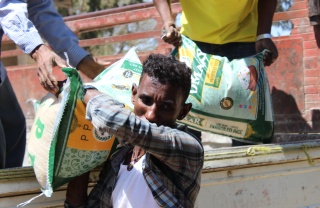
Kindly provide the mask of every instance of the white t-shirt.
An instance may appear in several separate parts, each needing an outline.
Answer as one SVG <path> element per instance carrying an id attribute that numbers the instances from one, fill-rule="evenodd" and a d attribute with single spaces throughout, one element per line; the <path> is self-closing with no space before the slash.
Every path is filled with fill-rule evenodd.
<path id="1" fill-rule="evenodd" d="M 112 202 L 114 208 L 159 208 L 159 206 L 155 200 L 143 176 L 142 171 L 142 164 L 145 159 L 145 155 L 140 158 L 138 162 L 134 164 L 133 169 L 130 171 L 127 170 L 127 165 L 121 164 L 119 173 L 117 177 L 117 182 L 113 191 L 112 196 Z"/>

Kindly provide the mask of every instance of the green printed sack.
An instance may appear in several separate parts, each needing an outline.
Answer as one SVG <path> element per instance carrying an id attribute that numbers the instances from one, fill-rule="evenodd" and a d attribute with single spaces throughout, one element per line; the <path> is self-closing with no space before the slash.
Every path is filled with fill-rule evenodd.
<path id="1" fill-rule="evenodd" d="M 69 77 L 58 98 L 54 95 L 50 93 L 42 99 L 38 108 L 33 125 L 31 129 L 29 137 L 27 141 L 27 149 L 34 171 L 43 193 L 49 198 L 52 194 L 53 190 L 68 182 L 75 177 L 84 173 L 94 168 L 104 162 L 107 158 L 111 150 L 115 137 L 111 136 L 102 137 L 95 131 L 90 121 L 85 119 L 85 106 L 83 102 L 83 91 L 82 80 L 75 68 L 62 68 L 63 72 Z"/>
<path id="2" fill-rule="evenodd" d="M 136 52 L 135 47 L 133 47 L 127 52 L 123 58 L 116 62 L 106 69 L 96 77 L 93 81 L 89 83 L 85 83 L 85 85 L 89 85 L 94 87 L 100 91 L 107 94 L 125 105 L 127 109 L 133 110 L 133 105 L 131 102 L 131 89 L 133 83 L 139 84 L 139 81 L 142 70 L 142 65 L 140 60 Z"/>
<path id="3" fill-rule="evenodd" d="M 269 87 L 268 79 L 263 66 L 263 52 L 251 57 L 230 61 L 225 57 L 216 56 L 202 53 L 195 43 L 182 35 L 182 46 L 172 52 L 173 55 L 193 69 L 191 91 L 187 101 L 193 105 L 191 111 L 184 120 L 179 122 L 186 124 L 192 128 L 199 130 L 230 136 L 238 140 L 253 143 L 267 143 L 271 142 L 273 131 L 273 112 Z M 138 84 L 142 70 L 142 65 L 134 48 L 131 48 L 123 58 L 111 66 L 103 72 L 92 82 L 85 84 L 94 86 L 100 91 L 108 94 L 132 109 L 131 96 L 131 89 L 132 83 Z"/>
<path id="4" fill-rule="evenodd" d="M 269 86 L 267 75 L 264 68 L 263 61 L 264 53 L 259 53 L 252 57 L 237 59 L 230 62 L 227 58 L 203 53 L 192 40 L 182 36 L 182 45 L 171 53 L 181 61 L 186 63 L 193 70 L 191 91 L 189 96 L 187 102 L 192 104 L 191 112 L 181 122 L 187 124 L 192 128 L 199 130 L 230 136 L 238 140 L 253 143 L 267 143 L 271 142 L 273 134 L 273 111 Z"/>

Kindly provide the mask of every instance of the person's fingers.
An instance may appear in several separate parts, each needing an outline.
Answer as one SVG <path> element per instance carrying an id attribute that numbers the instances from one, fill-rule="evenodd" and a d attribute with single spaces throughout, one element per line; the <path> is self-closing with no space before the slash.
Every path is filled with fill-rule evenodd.
<path id="1" fill-rule="evenodd" d="M 273 51 L 271 57 L 272 55 L 272 62 L 275 62 L 277 60 L 278 56 L 278 52 L 277 49 L 274 53 Z"/>
<path id="2" fill-rule="evenodd" d="M 172 26 L 170 26 L 168 31 L 167 29 L 166 37 L 169 38 L 174 38 L 178 37 L 178 32 L 176 28 Z"/>
<path id="3" fill-rule="evenodd" d="M 263 60 L 265 66 L 269 66 L 273 63 L 275 62 L 278 57 L 278 53 L 277 48 L 273 41 L 270 39 L 263 39 L 256 42 L 256 50 L 257 52 L 261 52 L 265 50 L 268 50 L 264 53 L 264 57 Z"/>
<path id="4" fill-rule="evenodd" d="M 267 51 L 268 52 L 265 52 L 263 60 L 264 61 L 264 65 L 266 66 L 270 66 L 273 62 L 275 60 L 272 60 L 272 53 Z"/>
<path id="5" fill-rule="evenodd" d="M 173 39 L 168 39 L 166 42 L 175 46 L 180 46 L 182 41 L 181 38 L 173 38 L 175 39 L 171 38 Z"/>
<path id="6" fill-rule="evenodd" d="M 50 92 L 55 92 L 60 89 L 57 86 L 57 82 L 55 77 L 52 72 L 52 63 L 41 63 L 39 66 L 38 70 L 38 74 L 40 81 L 40 83 L 44 88 L 45 89 Z"/>
<path id="7" fill-rule="evenodd" d="M 50 63 L 46 63 L 42 66 L 44 67 L 42 71 L 46 72 L 46 76 L 45 77 L 46 81 L 45 81 L 48 86 L 52 89 L 55 89 L 57 86 L 57 82 L 52 72 L 52 67 L 54 66 Z"/>
<path id="8" fill-rule="evenodd" d="M 41 86 L 47 91 L 53 93 L 54 95 L 56 90 L 51 88 L 46 82 L 47 81 L 43 80 L 41 81 L 40 82 Z"/>
<path id="9" fill-rule="evenodd" d="M 178 47 L 182 44 L 182 40 L 180 39 L 176 39 L 176 40 L 172 42 L 172 45 L 176 46 L 174 47 Z"/>
<path id="10" fill-rule="evenodd" d="M 37 74 L 41 85 L 45 88 L 47 88 L 46 78 L 47 76 L 46 72 L 43 72 L 41 67 L 39 67 L 38 70 Z"/>
<path id="11" fill-rule="evenodd" d="M 58 97 L 58 96 L 61 92 L 63 87 L 67 80 L 66 78 L 65 80 L 61 81 L 57 81 L 57 85 L 58 89 L 57 92 L 56 90 L 54 94 Z"/>

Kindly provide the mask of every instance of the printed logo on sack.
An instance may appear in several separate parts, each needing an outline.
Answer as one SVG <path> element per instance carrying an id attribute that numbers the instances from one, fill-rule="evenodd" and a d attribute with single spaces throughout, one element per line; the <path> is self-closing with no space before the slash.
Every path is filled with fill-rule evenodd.
<path id="1" fill-rule="evenodd" d="M 129 70 L 127 70 L 123 72 L 123 76 L 126 78 L 131 78 L 133 76 L 133 72 Z"/>
<path id="2" fill-rule="evenodd" d="M 123 69 L 131 69 L 132 74 L 133 73 L 140 74 L 142 71 L 142 64 L 140 63 L 136 63 L 129 60 L 124 60 L 124 61 L 121 67 Z"/>
<path id="3" fill-rule="evenodd" d="M 206 74 L 206 77 L 205 82 L 206 86 L 214 87 L 215 88 L 219 89 L 220 87 L 222 76 L 222 67 L 219 67 L 221 62 L 220 60 L 216 59 L 212 56 L 210 59 L 208 67 Z"/>
<path id="4" fill-rule="evenodd" d="M 201 103 L 201 101 L 204 85 L 206 83 L 204 83 L 206 75 L 206 71 L 209 63 L 208 56 L 208 55 L 204 53 L 198 48 L 197 47 L 196 52 L 192 65 L 193 72 L 191 78 L 192 83 L 191 84 L 190 96 L 194 97 L 195 99 Z"/>
<path id="5" fill-rule="evenodd" d="M 36 130 L 35 135 L 36 133 L 36 138 L 40 139 L 42 137 L 44 130 L 45 126 L 44 125 L 41 121 L 39 117 L 36 122 L 36 128 L 37 126 Z"/>
<path id="6" fill-rule="evenodd" d="M 98 139 L 96 140 L 104 142 L 110 140 L 113 136 L 114 135 L 110 135 L 106 133 L 104 133 L 102 134 L 95 129 L 94 128 L 94 132 L 93 132 L 95 139 Z"/>
<path id="7" fill-rule="evenodd" d="M 227 110 L 231 109 L 233 105 L 233 101 L 230 97 L 226 97 L 224 98 L 220 101 L 220 105 L 222 109 Z"/>
<path id="8" fill-rule="evenodd" d="M 187 115 L 184 120 L 185 120 L 191 123 L 201 126 L 203 126 L 203 124 L 202 124 L 204 120 L 204 119 L 198 117 L 190 116 L 192 115 Z"/>
<path id="9" fill-rule="evenodd" d="M 119 90 L 130 90 L 129 86 L 123 85 L 118 85 L 112 84 L 112 88 Z"/>

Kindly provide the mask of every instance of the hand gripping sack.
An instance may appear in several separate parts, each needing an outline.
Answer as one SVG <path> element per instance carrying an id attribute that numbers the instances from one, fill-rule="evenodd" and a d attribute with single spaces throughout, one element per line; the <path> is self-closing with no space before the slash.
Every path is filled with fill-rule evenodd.
<path id="1" fill-rule="evenodd" d="M 85 119 L 85 106 L 83 102 L 83 88 L 81 78 L 76 69 L 70 68 L 62 68 L 63 72 L 69 77 L 58 98 L 54 95 L 50 93 L 43 98 L 40 103 L 35 118 L 27 143 L 27 150 L 37 179 L 41 186 L 42 192 L 49 198 L 52 194 L 53 190 L 68 182 L 75 177 L 84 173 L 94 168 L 104 162 L 107 158 L 114 142 L 114 136 L 110 136 L 102 137 L 97 134 L 90 121 Z"/>
<path id="2" fill-rule="evenodd" d="M 190 94 L 187 100 L 188 103 L 192 103 L 192 107 L 191 111 L 181 123 L 187 124 L 192 128 L 199 130 L 230 136 L 238 140 L 253 143 L 267 143 L 271 142 L 273 134 L 273 111 L 268 80 L 263 63 L 264 52 L 248 58 L 236 59 L 230 62 L 227 58 L 208 54 L 202 52 L 193 41 L 182 35 L 182 45 L 171 54 L 192 68 L 192 84 Z"/>

